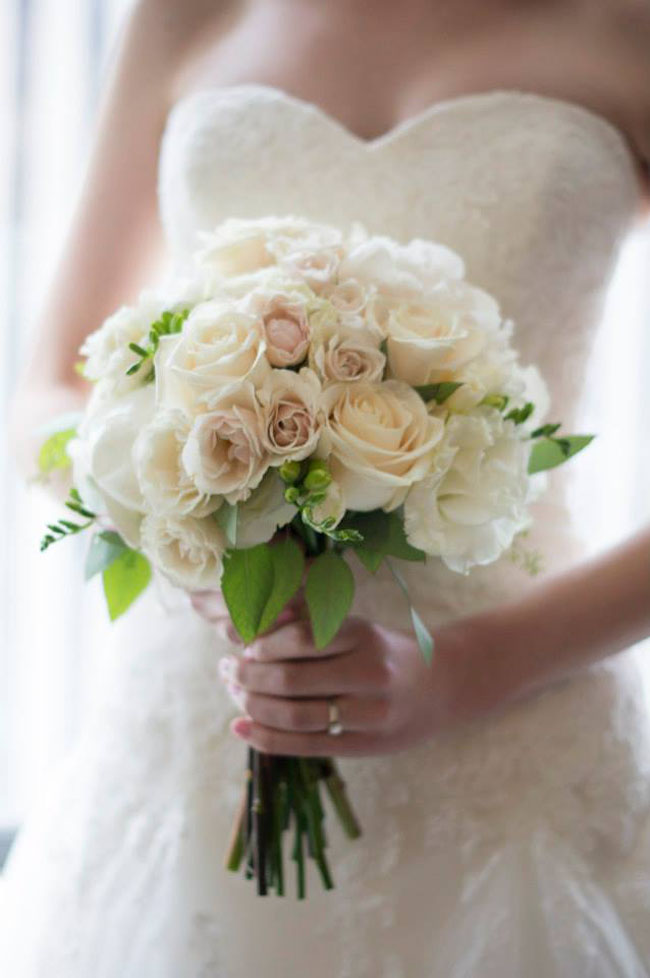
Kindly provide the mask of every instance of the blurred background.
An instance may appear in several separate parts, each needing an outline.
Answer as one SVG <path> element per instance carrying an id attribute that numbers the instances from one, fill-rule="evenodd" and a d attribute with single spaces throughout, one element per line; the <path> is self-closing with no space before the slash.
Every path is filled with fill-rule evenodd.
<path id="1" fill-rule="evenodd" d="M 44 525 L 60 512 L 58 504 L 20 482 L 7 450 L 4 413 L 12 386 L 54 271 L 83 177 L 98 95 L 119 27 L 131 0 L 0 0 L 0 174 L 0 406 L 0 857 L 51 769 L 75 741 L 84 717 L 92 708 L 95 679 L 109 627 L 97 581 L 85 586 L 82 579 L 84 541 L 72 540 L 41 555 L 38 546 Z M 588 380 L 590 396 L 583 406 L 581 430 L 599 432 L 596 442 L 573 463 L 572 500 L 580 529 L 592 553 L 622 539 L 650 518 L 650 440 L 647 427 L 650 412 L 650 221 L 630 234 L 609 291 L 606 312 L 593 351 Z"/>

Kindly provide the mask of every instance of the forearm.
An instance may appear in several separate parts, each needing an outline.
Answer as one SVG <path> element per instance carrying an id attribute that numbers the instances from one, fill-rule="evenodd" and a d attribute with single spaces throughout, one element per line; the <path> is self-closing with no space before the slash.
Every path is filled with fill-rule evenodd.
<path id="1" fill-rule="evenodd" d="M 622 650 L 650 635 L 650 527 L 630 540 L 599 556 L 554 577 L 532 589 L 523 599 L 482 616 L 482 623 L 487 629 L 492 644 L 500 658 L 508 685 L 518 695 L 539 689 L 584 667 Z"/>

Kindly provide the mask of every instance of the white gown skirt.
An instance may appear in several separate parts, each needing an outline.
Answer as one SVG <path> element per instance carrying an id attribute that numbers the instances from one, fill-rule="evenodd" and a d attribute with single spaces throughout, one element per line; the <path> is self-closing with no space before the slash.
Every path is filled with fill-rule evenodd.
<path id="1" fill-rule="evenodd" d="M 332 812 L 328 821 L 329 857 L 336 888 L 327 893 L 310 863 L 307 901 L 296 900 L 290 855 L 285 852 L 288 896 L 257 897 L 253 883 L 224 869 L 223 858 L 240 795 L 247 747 L 227 730 L 235 710 L 217 675 L 217 661 L 227 647 L 184 601 L 175 611 L 162 610 L 152 590 L 114 627 L 114 665 L 103 703 L 62 770 L 58 771 L 20 834 L 7 866 L 0 929 L 0 975 L 12 978 L 297 978 L 590 978 L 639 978 L 650 975 L 650 732 L 636 653 L 632 650 L 492 717 L 397 755 L 339 761 L 365 834 L 357 841 L 345 839 Z M 511 567 L 480 571 L 462 582 L 438 568 L 409 570 L 415 600 L 432 602 L 431 623 L 504 598 L 522 574 Z M 407 614 L 389 576 L 359 579 L 355 611 L 406 628 Z"/>

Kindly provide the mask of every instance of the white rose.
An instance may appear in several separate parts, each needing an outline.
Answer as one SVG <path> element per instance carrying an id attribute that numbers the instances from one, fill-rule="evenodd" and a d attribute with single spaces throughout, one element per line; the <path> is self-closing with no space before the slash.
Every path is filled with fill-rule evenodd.
<path id="1" fill-rule="evenodd" d="M 377 235 L 369 238 L 352 247 L 338 267 L 339 279 L 352 278 L 364 285 L 374 285 L 380 293 L 397 298 L 416 297 L 447 279 L 458 280 L 464 276 L 464 264 L 459 255 L 443 245 L 417 238 L 404 245 L 398 243 L 389 237 Z"/>
<path id="2" fill-rule="evenodd" d="M 274 535 L 277 529 L 291 522 L 297 511 L 296 507 L 286 502 L 284 495 L 285 486 L 275 469 L 267 473 L 258 487 L 253 492 L 247 500 L 238 506 L 237 519 L 236 546 L 240 548 L 247 548 L 269 541 Z"/>
<path id="3" fill-rule="evenodd" d="M 228 385 L 244 379 L 260 384 L 270 369 L 265 355 L 266 346 L 263 325 L 259 318 L 238 308 L 233 304 L 218 300 L 199 304 L 190 314 L 180 335 L 163 338 L 155 358 L 157 398 L 161 405 L 191 412 L 196 410 L 204 400 Z"/>
<path id="4" fill-rule="evenodd" d="M 220 589 L 223 556 L 227 545 L 222 532 L 212 517 L 197 519 L 193 517 L 180 518 L 149 513 L 143 520 L 141 531 L 142 548 L 153 564 L 160 571 L 174 584 L 187 590 Z"/>
<path id="5" fill-rule="evenodd" d="M 152 421 L 142 429 L 135 441 L 133 452 L 134 465 L 140 487 L 149 509 L 158 513 L 179 516 L 192 515 L 196 517 L 206 516 L 218 509 L 222 502 L 222 497 L 203 494 L 196 486 L 184 468 L 181 456 L 191 429 L 191 420 L 178 410 L 163 410 L 155 415 Z"/>
<path id="6" fill-rule="evenodd" d="M 320 402 L 321 386 L 317 376 L 312 370 L 303 367 L 298 373 L 288 370 L 272 370 L 258 394 L 265 413 L 264 426 L 264 443 L 273 460 L 272 465 L 279 465 L 288 460 L 302 460 L 314 452 L 318 441 L 321 424 Z"/>
<path id="7" fill-rule="evenodd" d="M 182 452 L 182 462 L 186 471 L 200 492 L 209 495 L 222 495 L 232 504 L 245 500 L 261 481 L 270 463 L 269 453 L 265 445 L 265 429 L 266 419 L 252 383 L 245 381 L 227 388 L 209 401 L 207 413 L 196 416 Z"/>
<path id="8" fill-rule="evenodd" d="M 311 248 L 290 251 L 287 255 L 280 260 L 281 267 L 290 274 L 300 276 L 315 292 L 320 293 L 323 288 L 335 278 L 341 260 L 345 253 L 343 245 L 334 245 L 329 247 Z"/>
<path id="9" fill-rule="evenodd" d="M 228 277 L 248 274 L 276 263 L 277 257 L 296 247 L 309 243 L 320 243 L 331 240 L 333 229 L 318 225 L 296 216 L 280 217 L 270 216 L 256 219 L 230 218 L 223 222 L 212 232 L 200 232 L 201 248 L 197 250 L 193 260 L 200 269 L 216 272 L 218 276 Z"/>
<path id="10" fill-rule="evenodd" d="M 138 433 L 151 419 L 154 408 L 154 391 L 152 385 L 145 385 L 112 402 L 105 400 L 90 401 L 78 431 L 78 438 L 68 446 L 73 463 L 73 482 L 79 491 L 82 499 L 97 514 L 106 517 L 130 546 L 139 547 L 139 528 L 146 504 L 138 482 L 133 457 L 133 447 Z"/>
<path id="11" fill-rule="evenodd" d="M 409 542 L 431 555 L 438 556 L 454 571 L 465 573 L 474 565 L 492 563 L 510 546 L 514 537 L 527 523 L 526 505 L 529 488 L 527 469 L 530 447 L 520 432 L 496 410 L 483 408 L 466 415 L 450 415 L 444 438 L 435 457 L 432 471 L 409 491 L 404 504 L 405 531 Z"/>
<path id="12" fill-rule="evenodd" d="M 486 293 L 463 282 L 455 283 L 443 283 L 425 295 L 395 304 L 387 310 L 386 323 L 388 363 L 391 375 L 414 386 L 426 385 L 447 379 L 481 353 L 490 338 L 498 329 L 501 322 L 498 304 Z"/>
<path id="13" fill-rule="evenodd" d="M 409 386 L 397 381 L 388 381 L 380 383 L 335 384 L 325 390 L 323 396 L 326 418 L 318 454 L 327 457 L 332 474 L 343 490 L 347 509 L 367 511 L 379 508 L 390 510 L 400 505 L 411 485 L 423 477 L 429 468 L 435 448 L 443 433 L 442 419 L 429 414 L 423 401 Z"/>
<path id="14" fill-rule="evenodd" d="M 86 338 L 79 351 L 86 359 L 83 368 L 84 376 L 93 381 L 103 381 L 105 392 L 112 396 L 118 396 L 141 386 L 146 377 L 145 367 L 130 376 L 126 372 L 140 359 L 129 347 L 129 343 L 136 343 L 141 346 L 147 346 L 149 329 L 156 318 L 156 314 L 150 315 L 143 308 L 123 306 L 105 320 L 101 327 Z"/>
<path id="15" fill-rule="evenodd" d="M 321 296 L 329 302 L 337 314 L 337 319 L 345 326 L 356 326 L 361 327 L 366 325 L 364 317 L 368 302 L 375 292 L 374 286 L 364 286 L 355 279 L 350 278 L 340 281 L 334 281 L 327 284 L 321 291 Z"/>

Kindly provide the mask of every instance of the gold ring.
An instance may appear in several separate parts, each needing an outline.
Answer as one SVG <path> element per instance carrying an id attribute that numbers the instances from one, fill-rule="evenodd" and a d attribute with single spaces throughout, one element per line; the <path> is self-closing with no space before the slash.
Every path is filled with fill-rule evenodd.
<path id="1" fill-rule="evenodd" d="M 337 701 L 331 698 L 328 702 L 328 713 L 329 717 L 328 724 L 328 734 L 337 736 L 343 733 L 343 726 L 340 721 Z"/>

